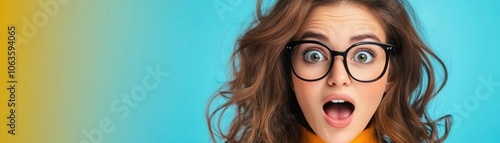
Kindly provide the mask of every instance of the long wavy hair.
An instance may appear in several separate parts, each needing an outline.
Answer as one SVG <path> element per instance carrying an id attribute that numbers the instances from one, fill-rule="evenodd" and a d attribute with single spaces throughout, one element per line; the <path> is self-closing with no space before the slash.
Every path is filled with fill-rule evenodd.
<path id="1" fill-rule="evenodd" d="M 391 84 L 370 122 L 374 126 L 375 132 L 374 137 L 381 142 L 389 141 L 401 143 L 422 142 L 442 142 L 448 135 L 451 125 L 451 115 L 446 115 L 435 120 L 430 117 L 426 110 L 428 104 L 438 93 L 446 83 L 448 77 L 445 65 L 431 50 L 423 41 L 419 35 L 420 28 L 412 8 L 406 1 L 400 0 L 277 0 L 275 5 L 268 11 L 262 12 L 262 0 L 257 0 L 256 17 L 249 28 L 238 40 L 231 58 L 232 74 L 231 79 L 213 95 L 208 104 L 205 114 L 211 138 L 215 142 L 221 139 L 225 142 L 267 142 L 271 143 L 280 142 L 292 143 L 301 141 L 301 126 L 311 129 L 304 117 L 292 90 L 291 69 L 283 51 L 286 44 L 291 41 L 311 11 L 318 6 L 343 2 L 350 2 L 366 6 L 378 19 L 384 27 L 389 44 L 394 45 L 395 49 L 390 58 L 391 67 L 388 74 Z M 225 115 L 229 115 L 231 121 L 228 129 L 222 128 Z M 441 83 L 435 72 L 443 73 Z M 438 129 L 444 129 L 444 133 L 438 133 Z M 215 102 L 222 98 L 223 103 Z M 444 126 L 440 123 L 444 120 Z"/>

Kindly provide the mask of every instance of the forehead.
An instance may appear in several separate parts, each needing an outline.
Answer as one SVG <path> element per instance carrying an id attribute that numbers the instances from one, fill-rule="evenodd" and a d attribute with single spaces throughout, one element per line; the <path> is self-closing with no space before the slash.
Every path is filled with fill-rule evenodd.
<path id="1" fill-rule="evenodd" d="M 323 39 L 316 37 L 311 37 L 323 42 L 332 43 L 352 43 L 362 39 L 354 39 L 352 38 L 361 35 L 373 35 L 374 37 L 368 39 L 381 42 L 386 42 L 386 36 L 382 25 L 372 12 L 371 10 L 361 5 L 350 3 L 343 3 L 339 4 L 322 5 L 315 8 L 309 13 L 307 18 L 301 27 L 299 32 L 296 38 L 301 39 L 309 35 L 324 36 Z"/>

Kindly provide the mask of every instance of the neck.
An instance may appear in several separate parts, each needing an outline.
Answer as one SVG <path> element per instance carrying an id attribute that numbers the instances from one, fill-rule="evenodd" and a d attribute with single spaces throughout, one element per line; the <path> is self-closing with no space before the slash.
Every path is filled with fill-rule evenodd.
<path id="1" fill-rule="evenodd" d="M 374 127 L 373 126 L 369 126 L 369 127 L 362 131 L 351 143 L 374 143 L 378 142 L 375 137 L 374 131 Z M 305 143 L 325 143 L 320 137 L 315 134 L 311 132 L 304 127 L 300 127 L 302 128 L 303 136 L 302 142 Z"/>

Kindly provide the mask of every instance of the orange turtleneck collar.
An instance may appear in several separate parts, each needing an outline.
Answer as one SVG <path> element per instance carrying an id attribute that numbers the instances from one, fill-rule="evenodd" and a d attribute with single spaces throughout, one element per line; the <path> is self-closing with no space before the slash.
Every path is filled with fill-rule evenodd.
<path id="1" fill-rule="evenodd" d="M 374 128 L 372 125 L 361 132 L 351 143 L 376 143 L 378 142 L 375 137 L 374 134 Z M 315 134 L 308 131 L 305 127 L 301 127 L 303 131 L 303 136 L 302 143 L 325 143 L 320 137 Z"/>

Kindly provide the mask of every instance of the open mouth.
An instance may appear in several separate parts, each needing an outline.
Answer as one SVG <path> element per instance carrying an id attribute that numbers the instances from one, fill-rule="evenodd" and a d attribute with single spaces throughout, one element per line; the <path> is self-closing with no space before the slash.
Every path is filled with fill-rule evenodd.
<path id="1" fill-rule="evenodd" d="M 327 119 L 330 124 L 335 127 L 340 128 L 347 126 L 350 122 L 352 118 L 351 117 L 351 116 L 355 109 L 354 105 L 348 101 L 344 100 L 332 100 L 328 102 L 327 102 L 323 105 L 323 109 L 328 119 Z"/>

